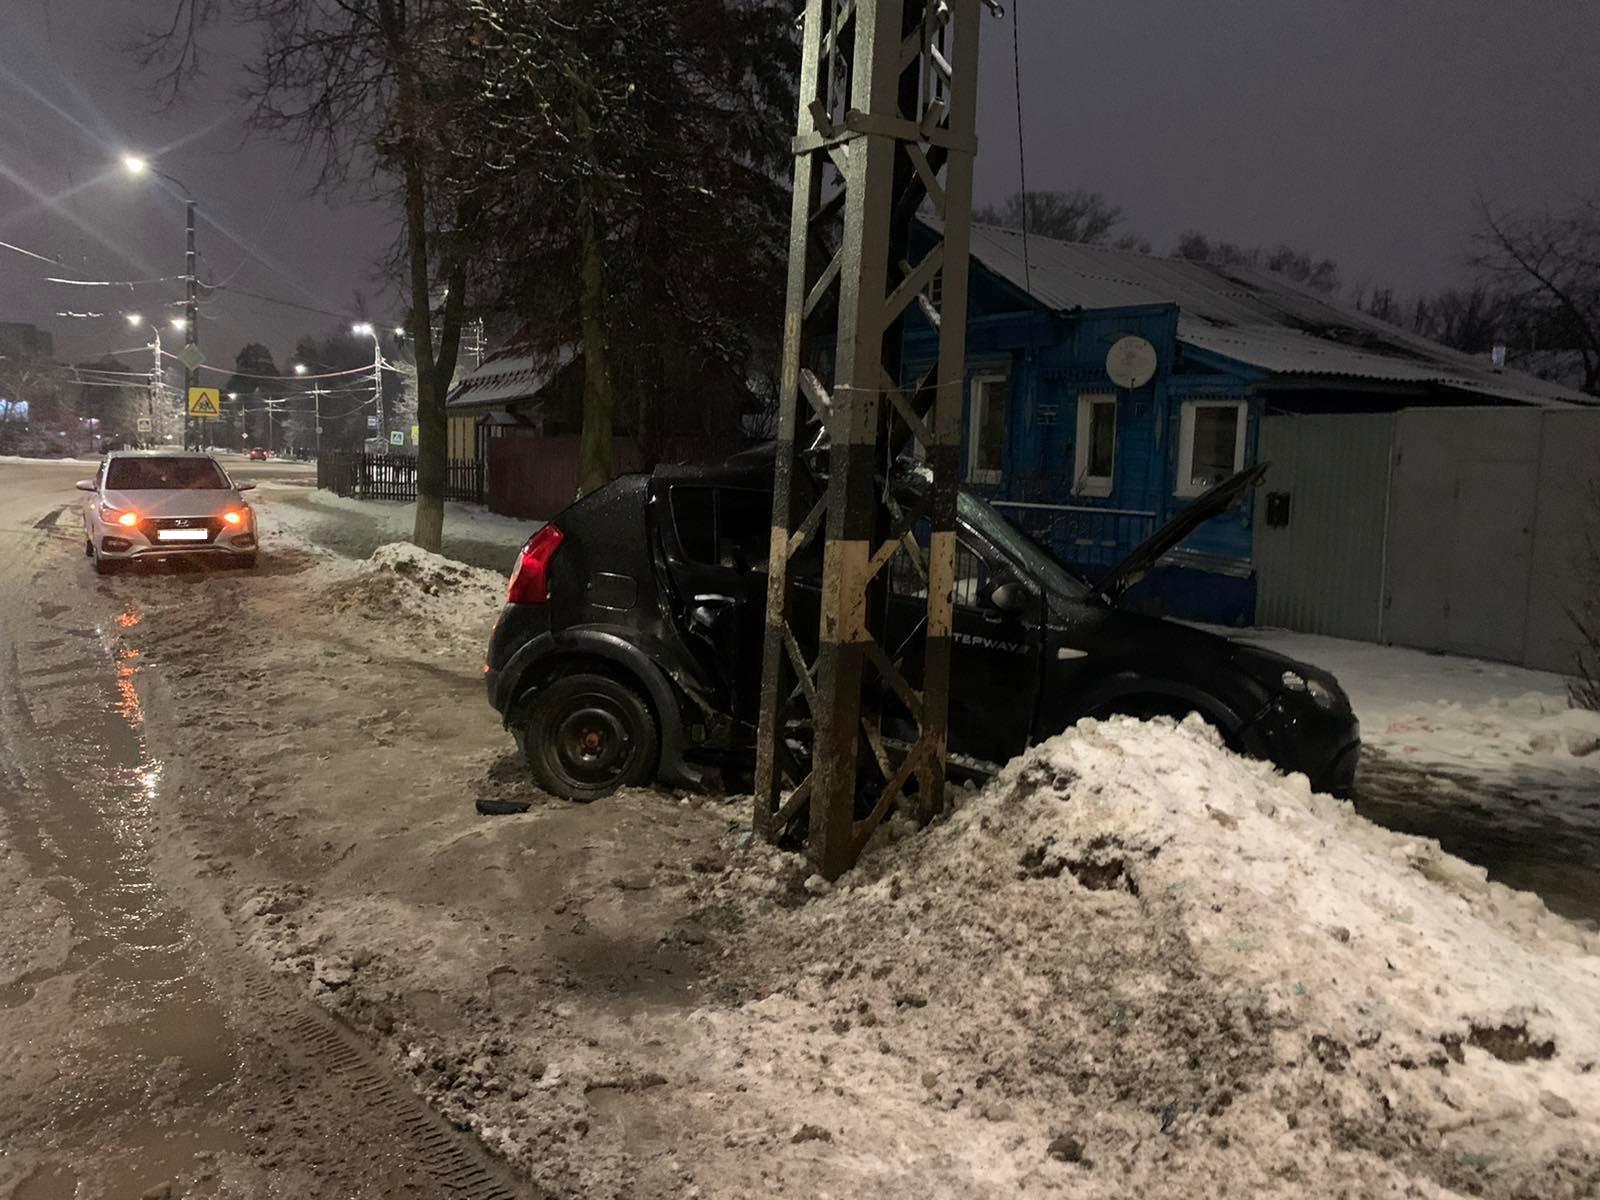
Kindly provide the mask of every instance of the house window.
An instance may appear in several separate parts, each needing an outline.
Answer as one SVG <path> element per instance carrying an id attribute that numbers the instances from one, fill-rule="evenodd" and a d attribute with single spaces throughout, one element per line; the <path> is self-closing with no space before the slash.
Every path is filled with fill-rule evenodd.
<path id="1" fill-rule="evenodd" d="M 971 482 L 985 484 L 1000 483 L 1002 474 L 1002 455 L 1008 394 L 1008 380 L 1003 376 L 977 376 L 972 381 L 969 411 L 967 479 Z"/>
<path id="2" fill-rule="evenodd" d="M 1246 408 L 1243 400 L 1185 402 L 1182 409 L 1176 495 L 1184 497 L 1196 496 L 1243 469 L 1245 460 Z"/>
<path id="3" fill-rule="evenodd" d="M 1116 440 L 1116 398 L 1110 395 L 1085 395 L 1078 398 L 1077 429 L 1073 490 L 1075 494 L 1093 496 L 1110 496 L 1113 484 Z"/>

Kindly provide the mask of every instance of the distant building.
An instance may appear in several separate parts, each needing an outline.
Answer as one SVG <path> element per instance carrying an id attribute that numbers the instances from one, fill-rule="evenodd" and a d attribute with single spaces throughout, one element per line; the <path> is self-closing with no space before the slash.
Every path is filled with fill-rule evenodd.
<path id="1" fill-rule="evenodd" d="M 29 323 L 13 322 L 0 322 L 0 355 L 18 358 L 49 360 L 54 358 L 53 338 L 51 334 Z"/>

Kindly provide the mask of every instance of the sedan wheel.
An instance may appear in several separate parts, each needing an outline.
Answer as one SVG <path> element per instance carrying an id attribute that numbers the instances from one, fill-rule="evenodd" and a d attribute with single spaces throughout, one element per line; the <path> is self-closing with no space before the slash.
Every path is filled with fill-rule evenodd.
<path id="1" fill-rule="evenodd" d="M 582 803 L 602 798 L 621 788 L 646 783 L 655 775 L 659 735 L 653 714 L 637 691 L 613 677 L 597 674 L 563 676 L 538 692 L 512 728 L 537 784 L 546 791 Z"/>

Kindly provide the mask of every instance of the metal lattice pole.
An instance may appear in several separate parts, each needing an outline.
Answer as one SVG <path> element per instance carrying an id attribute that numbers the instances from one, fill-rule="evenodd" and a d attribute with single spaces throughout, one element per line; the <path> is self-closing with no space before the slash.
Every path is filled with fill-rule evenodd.
<path id="1" fill-rule="evenodd" d="M 808 0 L 805 17 L 767 612 L 757 753 L 755 832 L 773 839 L 809 804 L 809 853 L 819 872 L 833 879 L 852 866 L 873 831 L 916 781 L 919 807 L 932 812 L 943 806 L 958 473 L 980 0 Z M 903 553 L 927 581 L 927 615 L 913 646 L 883 646 L 883 579 L 892 560 Z M 903 316 L 915 302 L 940 332 L 940 356 L 929 377 L 905 387 L 900 362 Z M 824 537 L 819 618 L 814 638 L 795 622 L 795 558 L 819 533 Z M 894 460 L 915 441 L 933 480 L 913 512 L 899 506 L 890 477 Z M 837 341 L 831 386 L 811 370 L 812 317 L 837 312 Z M 914 266 L 906 259 L 912 217 L 924 200 L 933 209 L 932 248 Z M 918 730 L 908 748 L 895 750 L 879 734 L 885 704 L 897 705 Z M 911 536 L 919 521 L 932 528 L 926 560 Z M 827 447 L 826 480 L 808 448 Z M 933 304 L 930 284 L 942 272 L 941 300 Z M 906 664 L 917 663 L 921 678 L 908 677 Z M 857 819 L 858 800 L 871 806 Z"/>

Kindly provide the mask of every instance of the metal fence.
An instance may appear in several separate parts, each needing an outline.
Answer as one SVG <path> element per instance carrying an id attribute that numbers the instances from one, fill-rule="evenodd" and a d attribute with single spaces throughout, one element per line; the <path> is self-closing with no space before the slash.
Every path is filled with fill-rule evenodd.
<path id="1" fill-rule="evenodd" d="M 1049 548 L 1065 561 L 1092 577 L 1116 565 L 1153 532 L 1156 513 L 1141 510 L 997 500 L 990 502 L 1030 537 Z"/>
<path id="2" fill-rule="evenodd" d="M 417 494 L 417 458 L 407 455 L 381 455 L 362 453 L 324 453 L 317 460 L 317 487 L 340 496 L 356 498 L 414 501 Z M 450 461 L 447 465 L 445 499 L 482 503 L 484 492 L 484 465 L 474 461 Z"/>

